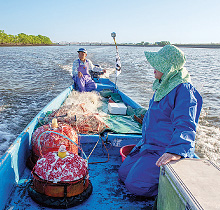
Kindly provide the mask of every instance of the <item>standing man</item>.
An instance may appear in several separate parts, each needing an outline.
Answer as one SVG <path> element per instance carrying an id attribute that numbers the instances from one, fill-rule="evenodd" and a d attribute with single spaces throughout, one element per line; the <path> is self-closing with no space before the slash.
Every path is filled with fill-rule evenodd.
<path id="1" fill-rule="evenodd" d="M 94 66 L 90 60 L 88 59 L 86 59 L 87 53 L 86 49 L 82 48 L 81 48 L 77 51 L 78 53 L 78 55 L 79 59 L 76 59 L 73 63 L 72 73 L 73 75 L 73 79 L 76 86 L 76 89 L 80 91 L 81 92 L 89 92 L 93 90 L 96 90 L 97 86 L 95 82 L 92 79 L 90 75 L 89 70 L 93 70 Z"/>

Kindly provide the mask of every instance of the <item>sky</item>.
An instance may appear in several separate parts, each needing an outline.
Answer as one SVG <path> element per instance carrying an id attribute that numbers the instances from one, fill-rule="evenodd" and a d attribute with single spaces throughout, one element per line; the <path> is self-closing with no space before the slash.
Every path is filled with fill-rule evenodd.
<path id="1" fill-rule="evenodd" d="M 49 37 L 54 42 L 59 42 L 63 41 L 72 42 L 113 42 L 110 32 L 116 32 L 116 39 L 117 43 L 129 43 L 148 42 L 152 43 L 160 41 L 169 41 L 173 44 L 202 43 L 220 43 L 220 0 L 126 0 L 0 0 L 0 30 L 4 30 L 8 34 L 16 35 L 20 33 L 24 33 L 30 35 L 41 35 Z"/>

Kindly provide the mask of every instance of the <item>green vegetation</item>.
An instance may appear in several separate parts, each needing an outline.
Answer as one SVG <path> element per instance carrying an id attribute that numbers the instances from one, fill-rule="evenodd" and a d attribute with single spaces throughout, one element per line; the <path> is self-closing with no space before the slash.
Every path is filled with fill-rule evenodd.
<path id="1" fill-rule="evenodd" d="M 162 41 L 154 44 L 159 44 L 157 45 L 161 46 L 169 45 L 171 43 L 168 41 Z"/>
<path id="2" fill-rule="evenodd" d="M 4 32 L 4 30 L 0 30 L 0 44 L 20 45 L 51 45 L 52 43 L 52 41 L 48 37 L 40 35 L 37 36 L 33 35 L 27 35 L 23 33 L 21 33 L 17 35 L 13 35 L 9 34 L 9 35 Z"/>
<path id="3" fill-rule="evenodd" d="M 170 42 L 168 41 L 154 42 L 156 43 L 150 44 L 149 42 L 145 42 L 143 41 L 139 43 L 134 44 L 136 45 L 140 45 L 144 46 L 153 45 L 164 46 L 170 44 Z"/>

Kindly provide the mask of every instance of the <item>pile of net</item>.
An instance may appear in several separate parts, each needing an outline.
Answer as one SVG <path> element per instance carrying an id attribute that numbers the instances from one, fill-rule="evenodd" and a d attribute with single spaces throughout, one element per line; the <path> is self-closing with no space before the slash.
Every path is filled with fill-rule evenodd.
<path id="1" fill-rule="evenodd" d="M 73 91 L 65 101 L 63 105 L 57 110 L 50 114 L 50 117 L 54 117 L 58 119 L 59 122 L 67 123 L 67 124 L 71 125 L 78 134 L 98 134 L 102 132 L 109 127 L 106 124 L 102 119 L 103 116 L 107 115 L 103 112 L 98 110 L 102 105 L 101 96 L 94 92 L 85 92 L 81 93 L 76 91 Z"/>

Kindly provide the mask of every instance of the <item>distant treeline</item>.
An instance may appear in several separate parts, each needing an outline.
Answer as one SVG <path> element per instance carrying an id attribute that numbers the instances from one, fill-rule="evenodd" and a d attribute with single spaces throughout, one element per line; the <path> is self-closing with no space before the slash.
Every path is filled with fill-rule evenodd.
<path id="1" fill-rule="evenodd" d="M 163 41 L 152 43 L 142 41 L 142 42 L 136 44 L 136 45 L 147 46 L 152 45 L 156 45 L 163 46 L 171 44 L 170 43 L 170 41 Z"/>
<path id="2" fill-rule="evenodd" d="M 39 45 L 43 44 L 44 45 L 48 45 L 52 44 L 52 41 L 48 37 L 40 35 L 37 36 L 33 35 L 27 35 L 23 33 L 21 33 L 17 35 L 6 34 L 4 31 L 5 30 L 0 30 L 0 44 L 5 44 L 22 45 Z"/>

